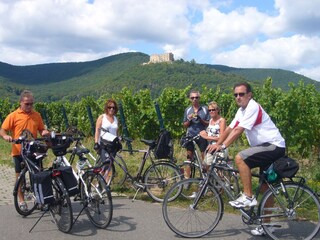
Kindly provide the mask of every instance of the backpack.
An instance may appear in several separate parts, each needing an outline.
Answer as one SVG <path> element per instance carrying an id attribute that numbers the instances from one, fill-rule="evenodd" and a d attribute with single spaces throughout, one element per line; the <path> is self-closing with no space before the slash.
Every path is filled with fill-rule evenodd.
<path id="1" fill-rule="evenodd" d="M 39 204 L 47 204 L 52 203 L 54 202 L 54 198 L 53 193 L 51 175 L 51 171 L 44 171 L 33 174 L 32 175 L 34 193 L 36 198 L 36 202 Z"/>
<path id="2" fill-rule="evenodd" d="M 172 160 L 173 160 L 173 141 L 171 135 L 171 133 L 165 129 L 163 130 L 161 130 L 157 140 L 156 141 L 156 145 L 154 149 L 154 154 L 156 159 L 159 159 L 168 158 Z"/>
<path id="3" fill-rule="evenodd" d="M 287 156 L 285 156 L 276 160 L 273 164 L 274 171 L 282 178 L 293 178 L 299 169 L 299 165 L 297 161 Z"/>

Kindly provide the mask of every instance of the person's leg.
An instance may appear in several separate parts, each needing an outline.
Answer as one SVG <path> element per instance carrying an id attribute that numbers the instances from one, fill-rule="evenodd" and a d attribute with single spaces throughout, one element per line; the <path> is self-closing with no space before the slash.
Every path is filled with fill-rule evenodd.
<path id="1" fill-rule="evenodd" d="M 251 170 L 247 164 L 244 161 L 238 153 L 235 158 L 235 162 L 239 171 L 240 177 L 243 185 L 244 191 L 243 191 L 245 195 L 251 198 L 253 194 L 252 193 L 252 181 Z"/>
<path id="2" fill-rule="evenodd" d="M 191 174 L 191 168 L 189 164 L 188 163 L 185 167 L 184 172 L 184 176 L 186 179 L 190 178 Z M 192 161 L 193 161 L 193 150 L 187 149 L 187 160 Z"/>
<path id="3" fill-rule="evenodd" d="M 13 161 L 15 168 L 15 176 L 16 182 L 17 180 L 20 175 L 22 168 L 22 157 L 20 156 L 13 156 Z M 18 195 L 19 203 L 23 203 L 24 201 L 24 195 L 21 189 L 21 186 L 19 186 L 18 191 Z"/>

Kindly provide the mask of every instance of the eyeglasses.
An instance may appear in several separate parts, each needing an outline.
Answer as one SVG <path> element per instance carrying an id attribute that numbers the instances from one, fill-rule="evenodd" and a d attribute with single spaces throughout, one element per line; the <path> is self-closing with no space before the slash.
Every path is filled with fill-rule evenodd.
<path id="1" fill-rule="evenodd" d="M 33 104 L 33 102 L 29 102 L 31 103 L 23 103 L 27 106 L 32 106 Z"/>
<path id="2" fill-rule="evenodd" d="M 195 96 L 197 97 L 190 97 L 190 99 L 194 100 L 195 99 L 199 99 L 199 96 Z"/>
<path id="3" fill-rule="evenodd" d="M 111 109 L 115 109 L 115 107 L 113 106 L 109 106 L 106 108 Z"/>
<path id="4" fill-rule="evenodd" d="M 240 93 L 234 93 L 234 96 L 235 98 L 239 96 L 242 97 L 247 93 L 242 93 L 244 92 Z"/>
<path id="5" fill-rule="evenodd" d="M 214 109 L 208 109 L 209 112 L 213 112 L 217 110 L 213 108 Z"/>

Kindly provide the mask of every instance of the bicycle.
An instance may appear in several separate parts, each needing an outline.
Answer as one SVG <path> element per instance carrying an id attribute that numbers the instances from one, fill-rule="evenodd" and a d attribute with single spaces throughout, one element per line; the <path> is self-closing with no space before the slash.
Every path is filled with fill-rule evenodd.
<path id="1" fill-rule="evenodd" d="M 190 167 L 191 172 L 190 176 L 185 176 L 185 178 L 200 178 L 198 177 L 205 178 L 206 176 L 206 172 L 205 168 L 202 163 L 200 151 L 195 141 L 200 138 L 199 134 L 195 136 L 188 136 L 182 137 L 180 143 L 181 147 L 185 148 L 190 143 L 192 143 L 194 147 L 193 159 L 189 159 L 184 161 L 183 163 L 178 166 L 185 172 L 186 167 Z M 239 195 L 240 191 L 238 176 L 236 172 L 232 171 L 220 171 L 216 173 L 218 173 L 223 180 L 235 197 Z M 224 151 L 222 157 L 218 156 L 217 160 L 218 160 L 220 165 L 224 165 L 226 168 L 231 169 L 233 168 L 233 163 Z M 212 184 L 217 188 L 220 187 L 215 183 Z"/>
<path id="2" fill-rule="evenodd" d="M 113 212 L 112 196 L 110 190 L 101 174 L 101 168 L 92 166 L 86 155 L 89 154 L 94 161 L 96 159 L 91 155 L 90 150 L 84 147 L 81 141 L 84 137 L 76 137 L 64 135 L 63 134 L 57 137 L 62 144 L 59 148 L 61 152 L 57 155 L 54 161 L 55 168 L 72 166 L 75 159 L 77 156 L 76 169 L 76 173 L 73 169 L 73 173 L 78 182 L 78 187 L 79 191 L 73 200 L 80 201 L 83 207 L 75 219 L 73 225 L 84 210 L 93 225 L 99 228 L 106 228 L 110 223 L 112 218 Z M 74 146 L 68 150 L 71 142 L 75 142 Z M 66 153 L 71 153 L 69 160 L 66 157 Z"/>
<path id="3" fill-rule="evenodd" d="M 47 145 L 42 141 L 46 141 L 46 138 L 29 139 L 25 136 L 22 136 L 17 139 L 15 139 L 11 142 L 22 145 L 21 153 L 23 161 L 24 167 L 19 176 L 16 182 L 13 193 L 14 197 L 14 204 L 17 211 L 20 215 L 27 216 L 31 214 L 34 210 L 38 208 L 44 212 L 29 232 L 30 232 L 44 215 L 45 213 L 49 212 L 53 219 L 59 230 L 66 233 L 71 230 L 73 219 L 73 215 L 70 198 L 61 177 L 61 173 L 59 170 L 55 170 L 51 168 L 43 170 L 42 161 L 47 154 Z M 45 171 L 50 172 L 51 180 L 52 193 L 53 201 L 47 204 L 44 204 L 36 197 L 34 180 L 36 175 Z M 18 190 L 23 192 L 25 200 L 27 200 L 27 205 L 29 208 L 22 209 L 19 207 Z M 37 151 L 41 150 L 40 153 Z"/>
<path id="4" fill-rule="evenodd" d="M 114 157 L 112 153 L 107 155 L 108 161 L 102 163 L 101 158 L 97 160 L 97 165 L 102 167 L 105 177 L 109 177 L 111 185 L 116 183 L 114 182 L 119 175 L 120 177 L 117 182 L 121 186 L 127 179 L 136 190 L 133 200 L 133 202 L 140 190 L 146 191 L 149 196 L 155 201 L 162 203 L 166 190 L 176 182 L 181 180 L 182 178 L 179 167 L 167 160 L 155 160 L 152 155 L 152 151 L 156 145 L 156 140 L 150 140 L 140 139 L 148 147 L 145 149 L 135 149 L 131 150 L 127 149 L 121 149 Z M 138 153 L 143 153 L 142 159 L 137 173 L 134 176 L 130 173 L 124 160 L 120 153 L 122 151 Z M 150 164 L 145 170 L 146 163 L 149 158 Z M 107 152 L 110 151 L 110 146 L 103 146 L 107 148 Z M 125 138 L 126 141 L 132 141 L 131 139 Z"/>
<path id="5" fill-rule="evenodd" d="M 312 239 L 319 232 L 320 226 L 320 204 L 318 196 L 307 186 L 304 178 L 300 177 L 294 177 L 287 179 L 280 178 L 276 181 L 271 183 L 267 181 L 267 174 L 265 171 L 262 175 L 252 173 L 252 176 L 259 179 L 259 183 L 255 196 L 258 197 L 263 183 L 267 183 L 268 189 L 261 197 L 259 206 L 247 208 L 238 208 L 242 216 L 242 221 L 248 225 L 256 224 L 262 226 L 266 234 L 273 239 Z M 216 227 L 223 216 L 223 204 L 221 193 L 212 185 L 210 180 L 214 179 L 224 191 L 230 201 L 236 199 L 219 175 L 214 169 L 239 172 L 235 169 L 231 169 L 221 165 L 216 161 L 210 166 L 209 173 L 206 178 L 191 179 L 187 179 L 177 183 L 167 192 L 163 203 L 162 210 L 164 219 L 169 228 L 178 235 L 189 238 L 194 237 L 200 237 L 210 233 Z M 186 182 L 191 187 L 182 190 L 184 194 L 180 194 L 174 201 L 168 201 L 171 197 L 171 195 L 175 195 L 182 187 Z M 215 153 L 215 161 L 217 156 Z"/>

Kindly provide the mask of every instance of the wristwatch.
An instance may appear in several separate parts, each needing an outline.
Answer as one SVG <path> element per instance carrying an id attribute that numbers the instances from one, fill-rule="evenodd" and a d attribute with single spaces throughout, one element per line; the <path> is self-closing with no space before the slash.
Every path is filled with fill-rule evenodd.
<path id="1" fill-rule="evenodd" d="M 226 145 L 224 144 L 222 144 L 220 145 L 222 150 L 225 150 L 226 149 Z"/>

